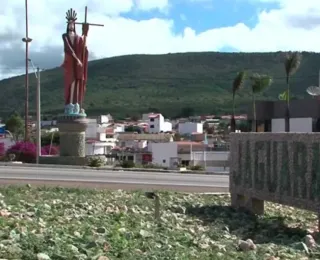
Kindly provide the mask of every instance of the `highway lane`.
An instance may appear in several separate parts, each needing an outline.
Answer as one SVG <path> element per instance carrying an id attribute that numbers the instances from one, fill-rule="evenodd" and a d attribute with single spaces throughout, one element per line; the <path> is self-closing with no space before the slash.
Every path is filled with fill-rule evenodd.
<path id="1" fill-rule="evenodd" d="M 0 169 L 0 184 L 23 184 L 27 183 L 39 185 L 55 185 L 73 187 L 90 187 L 114 189 L 123 189 L 130 190 L 134 189 L 163 190 L 173 190 L 191 192 L 227 192 L 229 189 L 229 176 L 221 175 L 206 175 L 184 174 L 172 173 L 146 172 L 114 171 L 106 170 L 58 168 L 11 166 L 2 166 Z"/>

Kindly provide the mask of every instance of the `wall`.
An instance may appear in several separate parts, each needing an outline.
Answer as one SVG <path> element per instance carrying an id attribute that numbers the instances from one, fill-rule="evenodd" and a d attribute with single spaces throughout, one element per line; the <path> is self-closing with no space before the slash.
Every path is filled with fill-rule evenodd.
<path id="1" fill-rule="evenodd" d="M 170 122 L 163 122 L 163 124 L 164 125 L 160 126 L 160 131 L 167 132 L 171 132 L 172 130 L 172 123 Z"/>
<path id="2" fill-rule="evenodd" d="M 157 118 L 151 117 L 153 118 L 149 118 L 149 125 L 148 132 L 151 133 L 156 133 L 160 132 L 160 128 L 162 121 L 161 123 L 160 118 L 156 117 Z"/>
<path id="3" fill-rule="evenodd" d="M 123 125 L 117 125 L 114 129 L 114 133 L 123 132 L 125 132 L 125 126 Z"/>
<path id="4" fill-rule="evenodd" d="M 86 153 L 87 157 L 89 155 L 95 155 L 104 154 L 104 147 L 102 146 L 97 146 L 93 143 L 86 143 Z"/>
<path id="5" fill-rule="evenodd" d="M 177 143 L 172 142 L 170 143 L 152 143 L 150 144 L 152 153 L 152 164 L 153 164 L 165 167 L 170 167 L 170 164 L 171 158 L 175 158 L 178 157 L 177 150 Z"/>
<path id="6" fill-rule="evenodd" d="M 94 143 L 86 143 L 86 155 L 101 155 L 108 154 L 111 150 L 114 147 L 110 145 L 105 143 L 106 142 L 96 142 Z"/>
<path id="7" fill-rule="evenodd" d="M 203 133 L 203 124 L 199 123 L 190 122 L 186 122 L 184 123 L 179 123 L 178 130 L 179 133 L 182 134 L 202 133 Z"/>
<path id="8" fill-rule="evenodd" d="M 97 121 L 96 119 L 88 119 L 89 122 L 88 123 L 86 130 L 86 139 L 93 139 L 91 138 L 96 139 L 97 137 L 97 132 L 98 128 Z"/>
<path id="9" fill-rule="evenodd" d="M 99 123 L 101 124 L 104 124 L 109 123 L 109 119 L 107 115 L 100 115 L 98 121 L 99 119 Z"/>
<path id="10" fill-rule="evenodd" d="M 312 132 L 312 118 L 290 118 L 290 132 Z M 277 132 L 285 132 L 285 120 L 281 118 L 276 118 L 278 119 L 272 119 L 271 124 L 272 129 L 271 131 L 276 133 Z"/>
<path id="11" fill-rule="evenodd" d="M 263 201 L 265 200 L 313 211 L 318 211 L 320 199 L 320 133 L 232 133 L 230 136 L 231 147 L 230 168 L 230 189 L 232 200 L 232 205 L 235 207 L 244 206 L 256 213 L 263 214 L 264 206 Z"/>

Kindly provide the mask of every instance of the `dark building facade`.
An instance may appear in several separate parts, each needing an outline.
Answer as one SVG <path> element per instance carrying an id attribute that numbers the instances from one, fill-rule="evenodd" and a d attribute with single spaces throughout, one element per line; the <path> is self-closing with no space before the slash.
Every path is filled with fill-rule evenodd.
<path id="1" fill-rule="evenodd" d="M 311 99 L 291 100 L 290 103 L 290 116 L 291 120 L 295 120 L 295 129 L 297 128 L 298 118 L 302 124 L 309 124 L 310 120 L 312 125 L 310 128 L 314 132 L 320 132 L 320 100 L 309 98 Z M 262 132 L 271 132 L 273 128 L 272 124 L 280 120 L 273 120 L 276 119 L 284 119 L 286 112 L 286 101 L 256 101 L 256 108 L 257 131 Z M 248 108 L 248 119 L 250 126 L 253 118 L 253 113 L 252 104 Z M 301 126 L 301 129 L 306 128 L 306 126 Z M 308 119 L 306 120 L 300 120 L 302 119 Z"/>

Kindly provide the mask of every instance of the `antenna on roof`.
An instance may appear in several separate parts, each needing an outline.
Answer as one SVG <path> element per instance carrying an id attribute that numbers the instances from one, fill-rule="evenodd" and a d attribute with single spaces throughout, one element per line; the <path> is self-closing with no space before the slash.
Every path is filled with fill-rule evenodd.
<path id="1" fill-rule="evenodd" d="M 306 91 L 307 93 L 313 97 L 318 96 L 320 95 L 320 87 L 316 86 L 311 86 L 307 88 Z"/>

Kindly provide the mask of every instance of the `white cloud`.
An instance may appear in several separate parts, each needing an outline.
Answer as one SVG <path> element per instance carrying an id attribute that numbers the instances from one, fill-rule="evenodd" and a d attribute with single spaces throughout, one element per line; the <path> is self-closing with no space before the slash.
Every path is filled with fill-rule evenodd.
<path id="1" fill-rule="evenodd" d="M 194 51 L 216 51 L 226 46 L 242 51 L 248 52 L 290 50 L 320 51 L 320 8 L 317 4 L 319 0 L 258 0 L 261 2 L 271 1 L 279 3 L 279 8 L 268 11 L 263 11 L 258 14 L 258 24 L 252 29 L 241 23 L 222 28 L 214 28 L 197 34 L 194 29 L 188 27 L 180 34 L 173 34 L 174 21 L 170 19 L 162 19 L 156 18 L 145 20 L 137 21 L 121 17 L 121 14 L 136 9 L 143 11 L 154 10 L 165 10 L 170 6 L 168 0 L 79 0 L 72 6 L 78 13 L 78 20 L 82 22 L 84 15 L 84 7 L 87 3 L 89 8 L 88 21 L 94 23 L 102 23 L 105 27 L 90 27 L 88 41 L 89 50 L 99 58 L 134 53 L 160 53 Z M 29 33 L 33 41 L 30 47 L 30 51 L 38 51 L 50 47 L 59 47 L 61 59 L 63 54 L 61 35 L 66 29 L 65 13 L 70 6 L 64 0 L 29 0 Z M 0 13 L 0 32 L 10 34 L 13 39 L 21 42 L 20 46 L 24 48 L 21 38 L 17 39 L 12 32 L 24 34 L 24 1 L 18 0 L 10 0 L 3 4 Z M 312 14 L 312 22 L 313 26 L 305 27 Z M 8 52 L 8 43 L 0 46 L 0 51 L 5 45 Z M 199 19 L 201 19 L 201 13 L 198 13 Z M 12 55 L 16 54 L 13 50 Z"/>
<path id="2" fill-rule="evenodd" d="M 161 10 L 165 10 L 167 9 L 169 5 L 169 1 L 167 0 L 136 0 L 134 1 L 138 9 L 145 11 L 149 11 L 155 9 Z"/>

